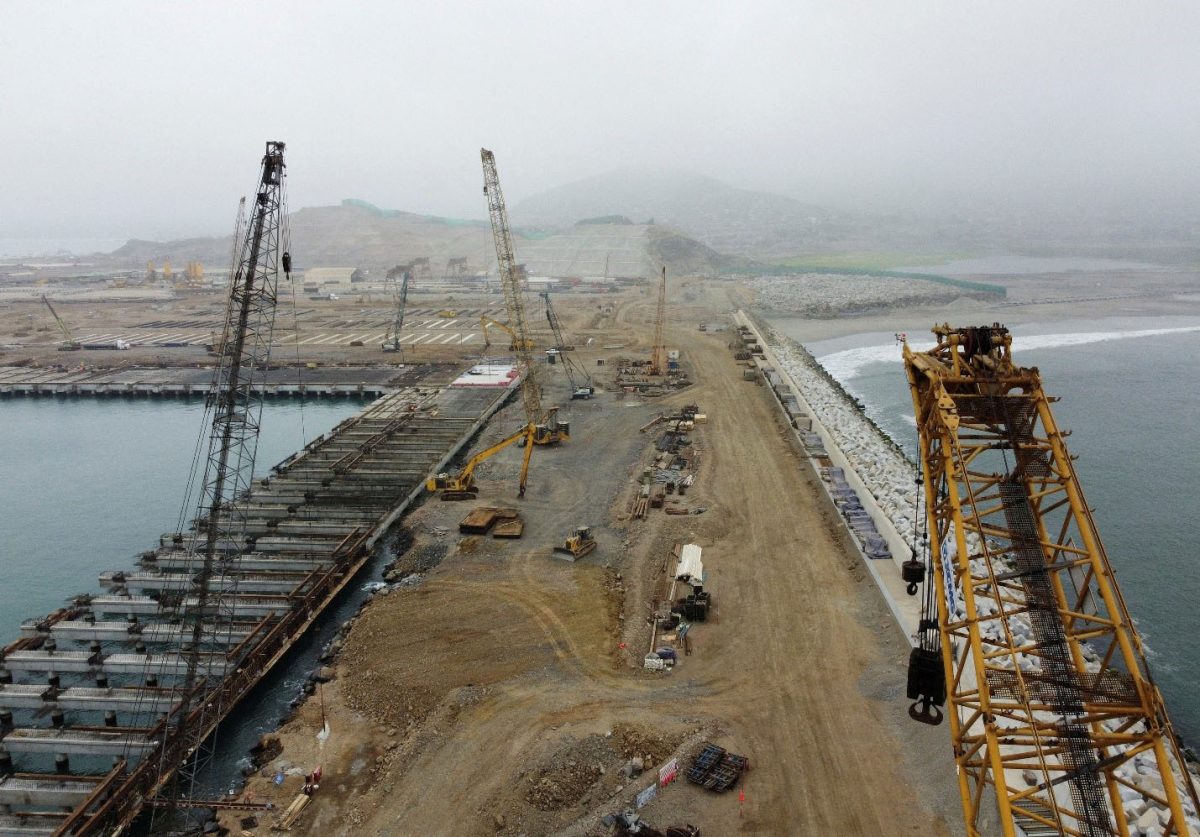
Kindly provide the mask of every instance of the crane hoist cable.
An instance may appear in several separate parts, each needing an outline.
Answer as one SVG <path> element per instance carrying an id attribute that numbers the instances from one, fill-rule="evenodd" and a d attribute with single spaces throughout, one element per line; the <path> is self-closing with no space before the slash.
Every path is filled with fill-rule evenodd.
<path id="1" fill-rule="evenodd" d="M 489 149 L 481 149 L 481 158 L 484 175 L 484 192 L 488 201 L 489 215 L 496 251 L 498 268 L 508 316 L 508 327 L 513 330 L 515 351 L 521 371 L 521 397 L 526 416 L 528 436 L 525 458 L 527 464 L 530 454 L 528 444 L 553 445 L 569 439 L 569 424 L 558 420 L 556 408 L 543 409 L 538 373 L 527 323 L 523 289 L 521 285 L 521 271 L 515 259 L 511 229 L 499 180 L 494 154 Z"/>
<path id="2" fill-rule="evenodd" d="M 918 643 L 909 672 L 910 711 L 918 720 L 931 721 L 944 693 L 967 835 L 977 837 L 994 810 L 1004 836 L 1054 828 L 1055 833 L 1103 837 L 1142 833 L 1134 815 L 1152 811 L 1164 834 L 1190 833 L 1184 798 L 1195 812 L 1200 803 L 1161 695 L 1152 678 L 1143 642 L 1124 602 L 1079 479 L 1036 368 L 1015 365 L 1010 332 L 999 323 L 976 327 L 935 326 L 937 346 L 921 353 L 903 343 L 904 362 L 914 405 L 932 575 L 927 574 Z M 1139 778 L 1150 766 L 1162 784 L 1151 789 Z M 942 672 L 929 669 L 935 654 Z"/>

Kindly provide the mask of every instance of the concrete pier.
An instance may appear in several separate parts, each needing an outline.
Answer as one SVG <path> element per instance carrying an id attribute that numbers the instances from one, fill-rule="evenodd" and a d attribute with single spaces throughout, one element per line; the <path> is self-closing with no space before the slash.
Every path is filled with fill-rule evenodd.
<path id="1" fill-rule="evenodd" d="M 510 390 L 426 387 L 392 391 L 273 469 L 238 504 L 247 522 L 245 537 L 218 543 L 223 560 L 210 580 L 208 607 L 199 614 L 197 577 L 202 565 L 204 520 L 193 531 L 163 534 L 157 547 L 136 557 L 137 568 L 102 572 L 99 593 L 80 596 L 64 609 L 22 625 L 21 638 L 0 651 L 0 837 L 11 834 L 100 833 L 129 822 L 169 777 L 160 765 L 178 763 L 178 737 L 173 735 L 190 658 L 200 679 L 191 719 L 207 732 L 221 719 L 197 714 L 203 702 L 221 706 L 227 714 L 288 650 L 366 562 L 375 543 L 423 491 L 424 477 L 441 469 L 505 400 Z M 195 618 L 203 621 L 199 652 L 191 648 Z M 106 774 L 95 765 L 124 759 Z"/>

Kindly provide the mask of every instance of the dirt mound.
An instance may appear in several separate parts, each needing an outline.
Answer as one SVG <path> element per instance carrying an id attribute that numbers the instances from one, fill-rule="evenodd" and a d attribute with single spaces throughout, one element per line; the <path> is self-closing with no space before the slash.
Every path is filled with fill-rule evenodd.
<path id="1" fill-rule="evenodd" d="M 612 748 L 611 744 L 615 739 L 596 734 L 577 741 L 571 740 L 547 760 L 538 771 L 530 775 L 524 797 L 527 802 L 542 811 L 556 811 L 570 807 L 584 798 L 597 782 L 620 761 L 620 754 Z"/>
<path id="2" fill-rule="evenodd" d="M 683 737 L 680 733 L 670 734 L 647 727 L 621 723 L 614 726 L 612 740 L 616 742 L 616 747 L 624 757 L 629 758 L 650 756 L 650 762 L 647 767 L 660 764 L 677 748 Z"/>

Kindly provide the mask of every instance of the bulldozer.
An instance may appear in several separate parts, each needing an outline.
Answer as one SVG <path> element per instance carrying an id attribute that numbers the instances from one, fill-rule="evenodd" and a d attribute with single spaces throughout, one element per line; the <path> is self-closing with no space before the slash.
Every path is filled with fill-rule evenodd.
<path id="1" fill-rule="evenodd" d="M 570 555 L 572 560 L 576 560 L 592 552 L 597 545 L 590 526 L 580 526 L 575 528 L 572 535 L 568 537 L 563 545 L 554 547 L 554 553 Z"/>

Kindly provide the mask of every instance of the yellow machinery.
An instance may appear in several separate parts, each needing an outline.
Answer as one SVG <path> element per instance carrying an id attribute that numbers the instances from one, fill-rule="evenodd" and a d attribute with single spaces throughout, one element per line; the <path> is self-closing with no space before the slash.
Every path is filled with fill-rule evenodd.
<path id="1" fill-rule="evenodd" d="M 453 309 L 443 309 L 437 312 L 437 316 L 441 318 L 451 319 L 456 318 L 458 314 L 457 310 Z"/>
<path id="2" fill-rule="evenodd" d="M 575 560 L 588 554 L 596 548 L 597 544 L 592 534 L 591 527 L 582 526 L 576 528 L 562 546 L 555 546 L 554 551 L 559 553 L 568 554 Z"/>
<path id="3" fill-rule="evenodd" d="M 42 295 L 42 300 L 50 311 L 61 331 L 64 337 L 64 341 L 57 346 L 58 351 L 74 351 L 82 348 L 82 344 L 75 340 L 66 324 L 63 320 L 57 313 L 46 296 Z"/>
<path id="4" fill-rule="evenodd" d="M 500 329 L 509 335 L 510 341 L 508 347 L 509 351 L 518 351 L 516 334 L 513 329 L 506 324 L 485 315 L 480 316 L 480 323 L 484 338 L 484 348 L 488 348 L 491 344 L 489 330 L 489 326 L 495 327 Z M 525 348 L 532 351 L 536 346 L 531 339 L 527 338 L 524 341 L 526 345 Z"/>
<path id="5" fill-rule="evenodd" d="M 472 499 L 479 493 L 474 478 L 474 472 L 478 465 L 517 441 L 527 439 L 529 429 L 523 426 L 520 430 L 473 456 L 458 475 L 443 473 L 430 478 L 426 482 L 427 491 L 438 494 L 443 501 Z M 523 462 L 520 480 L 520 496 L 524 495 L 529 463 L 528 447 Z"/>
<path id="6" fill-rule="evenodd" d="M 528 336 L 521 280 L 522 271 L 515 261 L 512 238 L 493 153 L 486 149 L 480 149 L 485 180 L 484 191 L 488 200 L 489 214 L 497 255 L 497 261 L 508 317 L 507 327 L 513 336 L 513 345 L 522 371 L 521 392 L 527 425 L 526 463 L 530 454 L 530 443 L 537 445 L 555 445 L 569 439 L 569 423 L 557 421 L 557 409 L 543 410 L 541 403 L 541 392 L 532 350 L 533 342 Z"/>
<path id="7" fill-rule="evenodd" d="M 924 600 L 918 647 L 911 652 L 908 689 L 914 719 L 937 724 L 946 701 L 967 834 L 1131 835 L 1141 833 L 1136 821 L 1147 809 L 1162 817 L 1161 834 L 1188 834 L 1183 797 L 1200 809 L 1160 694 L 1150 676 L 1143 645 L 1122 598 L 1079 481 L 1036 370 L 1013 364 L 1009 331 L 997 324 L 975 328 L 934 327 L 939 344 L 927 353 L 902 349 L 915 407 L 929 536 L 929 567 L 915 557 L 902 568 L 911 593 L 924 581 Z M 1162 781 L 1150 781 L 1135 768 L 1154 768 Z M 987 820 L 999 814 L 998 830 Z"/>

